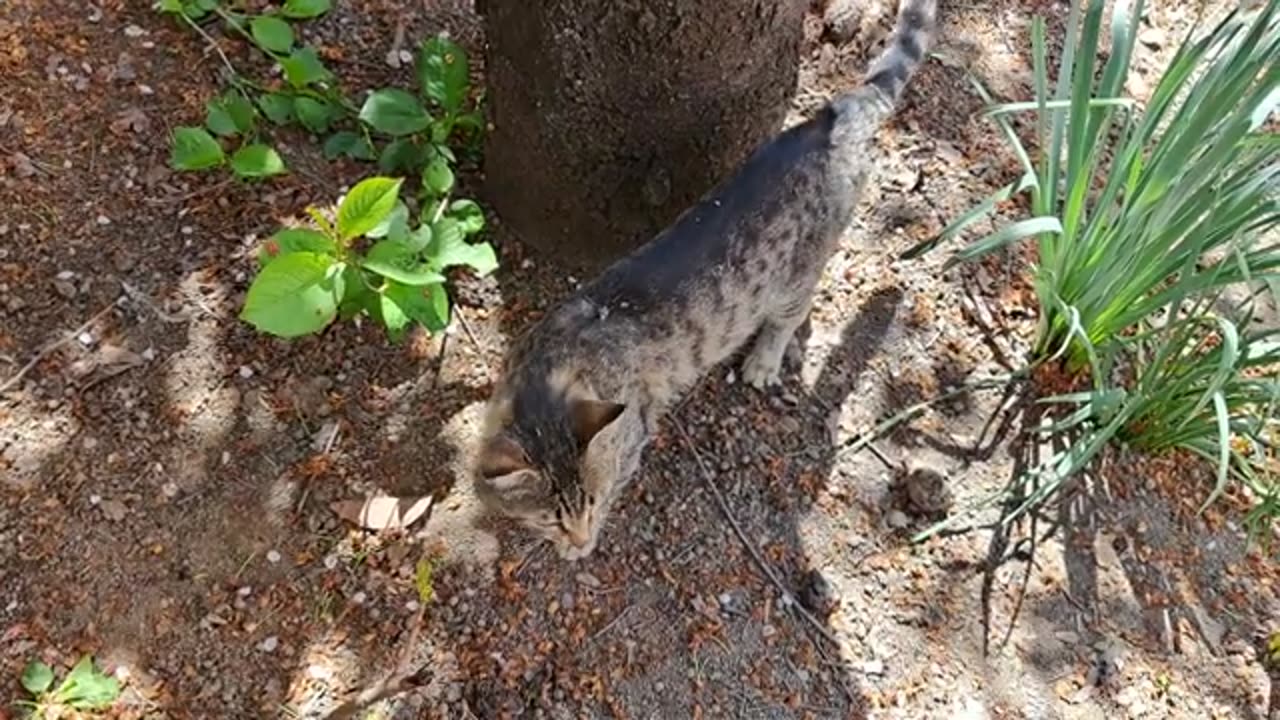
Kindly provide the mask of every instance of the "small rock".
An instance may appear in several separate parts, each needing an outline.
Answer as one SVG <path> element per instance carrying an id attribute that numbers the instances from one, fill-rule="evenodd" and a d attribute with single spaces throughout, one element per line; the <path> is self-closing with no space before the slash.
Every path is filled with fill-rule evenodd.
<path id="1" fill-rule="evenodd" d="M 899 530 L 904 529 L 910 525 L 910 520 L 907 515 L 900 510 L 896 509 L 891 509 L 886 515 L 886 524 L 892 529 Z"/>
<path id="2" fill-rule="evenodd" d="M 882 676 L 885 672 L 885 665 L 883 661 L 879 659 L 872 659 L 862 663 L 860 670 L 866 675 L 871 676 Z"/>
<path id="3" fill-rule="evenodd" d="M 100 504 L 102 500 L 101 496 L 97 494 L 91 494 L 88 499 L 91 506 L 96 506 Z"/>
<path id="4" fill-rule="evenodd" d="M 1166 33 L 1162 29 L 1153 26 L 1145 29 L 1139 33 L 1138 40 L 1142 44 L 1152 48 L 1159 48 L 1164 45 L 1167 39 Z"/>
<path id="5" fill-rule="evenodd" d="M 125 27 L 123 32 L 127 37 L 134 38 L 141 37 L 147 34 L 146 30 L 134 24 L 130 24 Z"/>
<path id="6" fill-rule="evenodd" d="M 241 378 L 246 379 L 250 378 L 255 374 L 252 368 L 248 366 L 240 366 L 238 373 Z"/>
<path id="7" fill-rule="evenodd" d="M 245 586 L 241 586 L 237 591 L 237 595 L 240 597 L 248 597 L 252 592 L 252 587 L 247 585 Z"/>
<path id="8" fill-rule="evenodd" d="M 839 603 L 834 589 L 819 570 L 811 569 L 804 576 L 798 597 L 801 604 L 811 611 L 823 617 L 830 615 Z"/>
<path id="9" fill-rule="evenodd" d="M 54 288 L 58 295 L 66 299 L 73 299 L 77 294 L 77 288 L 75 284 L 69 280 L 55 279 L 53 283 Z"/>
<path id="10" fill-rule="evenodd" d="M 105 215 L 99 214 L 96 219 L 97 224 L 101 226 L 106 226 L 111 224 L 111 219 Z"/>
<path id="11" fill-rule="evenodd" d="M 169 481 L 162 484 L 161 491 L 166 498 L 171 499 L 175 498 L 179 492 L 179 488 L 177 484 L 171 481 Z"/>
<path id="12" fill-rule="evenodd" d="M 269 563 L 274 564 L 279 563 L 282 559 L 281 555 L 278 551 L 274 550 L 269 550 L 266 554 L 266 558 Z"/>
<path id="13" fill-rule="evenodd" d="M 1058 631 L 1054 633 L 1055 637 L 1061 642 L 1068 645 L 1074 645 L 1079 644 L 1081 638 L 1077 632 L 1063 630 L 1065 631 Z"/>
<path id="14" fill-rule="evenodd" d="M 85 331 L 80 333 L 77 337 L 78 342 L 87 347 L 94 345 L 94 338 L 89 332 Z"/>
<path id="15" fill-rule="evenodd" d="M 269 636 L 262 641 L 258 646 L 258 649 L 267 653 L 272 653 L 279 647 L 279 640 L 277 636 Z"/>
<path id="16" fill-rule="evenodd" d="M 353 604 L 359 605 L 363 605 L 367 600 L 367 594 L 363 591 L 358 591 L 352 595 L 351 600 Z"/>
<path id="17" fill-rule="evenodd" d="M 112 499 L 107 500 L 102 500 L 99 505 L 107 519 L 113 522 L 117 522 L 123 519 L 127 514 L 127 508 L 122 502 Z"/>
<path id="18" fill-rule="evenodd" d="M 384 58 L 385 63 L 390 67 L 394 69 L 399 69 L 401 66 L 401 62 L 399 52 L 396 50 L 392 50 L 387 52 Z"/>
<path id="19" fill-rule="evenodd" d="M 11 155 L 10 160 L 15 176 L 21 179 L 35 175 L 37 170 L 34 164 L 28 156 L 20 152 L 16 152 Z"/>
<path id="20" fill-rule="evenodd" d="M 936 515 L 946 513 L 955 500 L 948 484 L 948 478 L 942 470 L 928 463 L 917 461 L 909 465 L 904 483 L 908 500 L 913 510 L 924 515 Z"/>

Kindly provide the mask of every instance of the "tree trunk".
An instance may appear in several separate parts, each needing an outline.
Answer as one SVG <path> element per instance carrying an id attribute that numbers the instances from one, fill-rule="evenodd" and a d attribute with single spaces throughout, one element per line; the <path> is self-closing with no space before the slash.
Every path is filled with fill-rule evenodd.
<path id="1" fill-rule="evenodd" d="M 491 124 L 486 150 L 486 196 L 501 218 L 526 242 L 568 264 L 596 269 L 650 238 L 732 170 L 759 144 L 779 131 L 795 87 L 806 0 L 487 0 L 484 4 L 488 35 L 487 90 Z"/>

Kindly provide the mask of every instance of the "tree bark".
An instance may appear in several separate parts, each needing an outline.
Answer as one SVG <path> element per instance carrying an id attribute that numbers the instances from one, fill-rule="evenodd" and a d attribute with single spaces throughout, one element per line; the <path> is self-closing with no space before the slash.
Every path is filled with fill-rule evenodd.
<path id="1" fill-rule="evenodd" d="M 522 240 L 570 265 L 598 268 L 650 238 L 738 165 L 756 147 L 780 129 L 795 87 L 806 0 L 486 0 L 488 102 L 492 127 L 486 139 L 486 196 L 501 218 Z"/>

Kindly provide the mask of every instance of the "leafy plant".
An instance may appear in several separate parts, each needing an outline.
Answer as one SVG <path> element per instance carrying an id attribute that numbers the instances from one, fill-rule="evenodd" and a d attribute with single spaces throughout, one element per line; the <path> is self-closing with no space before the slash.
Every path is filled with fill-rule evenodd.
<path id="1" fill-rule="evenodd" d="M 30 694 L 31 699 L 20 701 L 20 705 L 29 708 L 31 717 L 51 719 L 64 716 L 67 710 L 82 711 L 102 710 L 111 706 L 120 695 L 120 685 L 116 679 L 101 672 L 95 665 L 91 657 L 85 655 L 72 669 L 62 681 L 55 686 L 55 671 L 43 662 L 33 661 L 27 665 L 21 678 L 22 687 Z"/>
<path id="2" fill-rule="evenodd" d="M 179 170 L 203 170 L 228 165 L 237 177 L 244 179 L 267 177 L 286 172 L 285 164 L 277 152 L 269 146 L 256 141 L 258 113 L 254 105 L 238 91 L 234 90 L 207 102 L 205 127 L 178 126 L 173 133 L 171 148 L 171 166 Z M 241 146 L 229 157 L 216 135 L 225 138 L 243 137 Z"/>
<path id="3" fill-rule="evenodd" d="M 483 276 L 497 267 L 496 255 L 489 243 L 470 243 L 466 240 L 484 228 L 483 214 L 473 200 L 450 200 L 451 181 L 441 189 L 423 187 L 420 215 L 414 227 L 408 205 L 399 198 L 403 180 L 375 176 L 360 182 L 343 198 L 332 218 L 316 209 L 309 210 L 314 227 L 282 229 L 265 242 L 259 254 L 261 269 L 249 288 L 241 318 L 261 331 L 288 338 L 319 332 L 337 318 L 349 319 L 363 314 L 383 325 L 393 341 L 400 340 L 414 322 L 433 332 L 448 326 L 450 311 L 444 273 L 449 267 L 464 266 Z"/>
<path id="4" fill-rule="evenodd" d="M 297 125 L 323 139 L 324 154 L 331 159 L 343 156 L 362 161 L 377 161 L 381 172 L 407 175 L 420 172 L 434 164 L 455 164 L 456 158 L 448 143 L 456 138 L 474 139 L 484 127 L 476 104 L 470 100 L 469 65 L 465 50 L 442 35 L 428 40 L 421 45 L 416 62 L 417 92 L 396 88 L 375 89 L 359 106 L 344 95 L 337 79 L 314 48 L 301 44 L 292 23 L 321 16 L 331 8 L 330 0 L 290 0 L 276 10 L 254 15 L 215 0 L 159 0 L 155 6 L 208 37 L 199 23 L 207 19 L 220 19 L 228 30 L 256 47 L 280 67 L 284 81 L 259 82 L 246 77 L 223 54 L 232 88 L 224 97 L 210 102 L 205 125 L 207 132 L 187 126 L 174 133 L 171 164 L 179 170 L 204 170 L 227 164 L 241 177 L 261 177 L 286 171 L 277 154 L 261 151 L 259 116 L 276 126 Z M 220 144 L 214 136 L 226 138 L 244 137 L 252 163 L 238 163 L 212 147 Z"/>
<path id="5" fill-rule="evenodd" d="M 1075 442 L 1027 475 L 1001 520 L 1008 523 L 1046 500 L 1073 474 L 1086 467 L 1108 442 L 1118 441 L 1152 451 L 1183 447 L 1213 460 L 1219 471 L 1211 502 L 1234 474 L 1260 498 L 1274 497 L 1276 488 L 1259 474 L 1267 446 L 1262 437 L 1280 399 L 1280 331 L 1259 329 L 1252 321 L 1256 292 L 1220 314 L 1214 310 L 1231 286 L 1277 281 L 1280 265 L 1278 181 L 1280 138 L 1265 125 L 1280 100 L 1280 0 L 1269 0 L 1257 13 L 1234 12 L 1200 39 L 1187 38 L 1167 67 L 1145 108 L 1123 95 L 1144 1 L 1115 3 L 1108 59 L 1098 62 L 1104 5 L 1100 0 L 1073 0 L 1056 85 L 1050 91 L 1044 20 L 1037 18 L 1032 27 L 1035 100 L 989 108 L 1025 171 L 1021 178 L 951 224 L 940 236 L 907 252 L 916 257 L 958 233 L 1015 193 L 1030 193 L 1031 217 L 1006 226 L 957 252 L 949 264 L 970 260 L 1025 239 L 1034 239 L 1038 256 L 1033 277 L 1040 313 L 1031 362 L 1044 365 L 1065 357 L 1067 373 L 1087 372 L 1089 390 L 1043 399 L 1069 408 L 1070 415 L 1040 432 L 1076 437 Z M 1015 133 L 1006 116 L 1018 112 L 1035 112 L 1036 160 Z"/>

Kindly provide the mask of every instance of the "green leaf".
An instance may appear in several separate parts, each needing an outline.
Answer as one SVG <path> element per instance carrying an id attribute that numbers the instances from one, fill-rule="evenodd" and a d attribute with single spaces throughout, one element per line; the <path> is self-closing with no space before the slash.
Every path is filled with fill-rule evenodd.
<path id="1" fill-rule="evenodd" d="M 390 142 L 383 150 L 378 160 L 379 169 L 385 173 L 411 173 L 420 168 L 424 160 L 425 151 L 410 138 L 400 138 Z"/>
<path id="2" fill-rule="evenodd" d="M 332 239 L 319 231 L 303 228 L 286 228 L 276 233 L 263 243 L 259 250 L 259 263 L 264 266 L 281 256 L 296 252 L 308 252 L 323 255 L 335 255 L 337 251 L 336 245 Z"/>
<path id="3" fill-rule="evenodd" d="M 174 131 L 172 140 L 170 162 L 172 167 L 178 170 L 199 170 L 221 165 L 225 160 L 225 155 L 220 145 L 205 129 L 196 127 L 178 127 Z"/>
<path id="4" fill-rule="evenodd" d="M 471 244 L 463 243 L 455 246 L 447 256 L 437 258 L 437 262 L 441 263 L 441 267 L 458 266 L 465 266 L 470 268 L 478 275 L 483 277 L 496 269 L 498 264 L 495 251 L 488 242 Z"/>
<path id="5" fill-rule="evenodd" d="M 287 0 L 280 12 L 286 17 L 297 19 L 307 19 L 317 17 L 326 13 L 331 9 L 331 0 Z"/>
<path id="6" fill-rule="evenodd" d="M 329 80 L 332 76 L 320 60 L 314 48 L 304 47 L 296 50 L 288 57 L 280 60 L 281 65 L 290 84 L 298 88 L 302 88 L 312 84 Z"/>
<path id="7" fill-rule="evenodd" d="M 430 125 L 431 119 L 419 101 L 411 94 L 402 90 L 392 88 L 377 90 L 369 95 L 359 113 L 359 118 L 378 131 L 394 136 L 408 135 L 422 131 Z"/>
<path id="8" fill-rule="evenodd" d="M 426 224 L 422 224 L 417 228 L 407 233 L 400 242 L 413 252 L 421 252 L 428 247 L 432 239 L 432 231 L 430 226 Z"/>
<path id="9" fill-rule="evenodd" d="M 483 212 L 477 203 L 469 199 L 461 199 L 453 202 L 449 207 L 447 215 L 458 223 L 460 229 L 464 236 L 471 236 L 481 231 L 485 225 L 485 218 Z"/>
<path id="10" fill-rule="evenodd" d="M 47 691 L 52 685 L 54 678 L 54 671 L 47 665 L 38 661 L 33 661 L 26 666 L 21 678 L 22 686 L 32 695 L 38 697 Z"/>
<path id="11" fill-rule="evenodd" d="M 257 104 L 267 118 L 276 125 L 285 125 L 294 119 L 294 100 L 291 96 L 279 93 L 270 93 L 260 96 L 257 100 Z"/>
<path id="12" fill-rule="evenodd" d="M 420 286 L 442 282 L 446 279 L 427 264 L 420 261 L 415 253 L 409 250 L 407 246 L 394 240 L 382 240 L 373 246 L 361 263 L 362 267 L 386 278 L 411 286 Z"/>
<path id="13" fill-rule="evenodd" d="M 424 42 L 420 49 L 417 61 L 417 74 L 423 94 L 436 102 L 450 114 L 457 113 L 465 100 L 469 81 L 468 74 L 468 61 L 465 51 L 446 37 L 437 36 Z"/>
<path id="14" fill-rule="evenodd" d="M 433 238 L 431 245 L 426 252 L 433 267 L 440 269 L 456 266 L 466 266 L 471 268 L 479 275 L 483 276 L 493 271 L 497 266 L 496 253 L 488 243 L 469 244 L 465 242 L 462 223 L 446 215 L 432 226 Z"/>
<path id="15" fill-rule="evenodd" d="M 78 710 L 95 710 L 108 708 L 119 696 L 120 692 L 119 682 L 113 677 L 107 676 L 96 668 L 91 657 L 85 656 L 74 667 L 55 692 L 56 700 Z"/>
<path id="16" fill-rule="evenodd" d="M 384 291 L 385 295 L 391 297 L 403 312 L 432 332 L 442 331 L 449 324 L 449 303 L 447 294 L 442 284 L 432 284 L 424 287 L 418 286 L 409 286 L 395 282 L 390 282 Z"/>
<path id="17" fill-rule="evenodd" d="M 257 44 L 266 50 L 276 53 L 286 53 L 292 48 L 295 39 L 293 30 L 287 22 L 276 17 L 270 16 L 256 16 L 250 23 L 251 34 Z"/>
<path id="18" fill-rule="evenodd" d="M 206 106 L 206 127 L 216 134 L 226 136 L 249 133 L 255 125 L 255 111 L 253 105 L 241 94 L 233 92 L 209 101 Z"/>
<path id="19" fill-rule="evenodd" d="M 341 109 L 331 103 L 319 101 L 309 97 L 298 97 L 294 102 L 294 110 L 300 123 L 309 130 L 317 134 L 327 132 L 332 123 L 341 115 Z"/>
<path id="20" fill-rule="evenodd" d="M 408 225 L 409 211 L 406 205 L 401 201 L 397 201 L 391 213 L 373 229 L 364 234 L 368 237 L 377 239 L 382 238 L 389 238 L 398 242 L 402 241 L 408 233 Z"/>
<path id="21" fill-rule="evenodd" d="M 343 297 L 345 266 L 329 256 L 310 252 L 294 252 L 280 257 L 262 268 L 249 289 L 240 318 L 259 330 L 279 337 L 292 338 L 316 332 L 327 326 L 335 317 L 339 299 Z"/>
<path id="22" fill-rule="evenodd" d="M 411 319 L 392 297 L 383 292 L 378 295 L 377 316 L 386 329 L 390 338 L 394 342 L 398 342 L 403 338 L 406 329 Z"/>
<path id="23" fill-rule="evenodd" d="M 338 210 L 337 228 L 340 235 L 345 241 L 365 234 L 379 225 L 394 210 L 402 180 L 381 177 L 372 177 L 359 182 L 345 197 Z"/>
<path id="24" fill-rule="evenodd" d="M 422 182 L 423 188 L 434 196 L 444 196 L 451 190 L 454 184 L 454 174 L 447 161 L 441 154 L 435 153 L 424 169 L 422 175 Z"/>
<path id="25" fill-rule="evenodd" d="M 251 144 L 242 147 L 231 157 L 231 166 L 236 175 L 242 178 L 249 178 L 266 177 L 286 173 L 286 168 L 282 159 L 274 149 L 264 144 Z"/>
<path id="26" fill-rule="evenodd" d="M 338 317 L 342 320 L 349 320 L 369 309 L 375 295 L 359 268 L 352 266 L 346 266 L 343 272 L 343 278 L 345 293 L 338 307 Z"/>
<path id="27" fill-rule="evenodd" d="M 327 159 L 331 160 L 343 155 L 359 160 L 372 161 L 375 157 L 373 148 L 367 138 L 360 134 L 350 131 L 339 131 L 330 136 L 324 144 L 324 153 Z"/>

